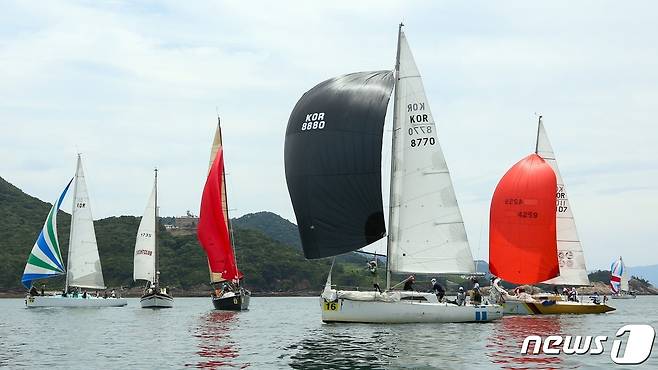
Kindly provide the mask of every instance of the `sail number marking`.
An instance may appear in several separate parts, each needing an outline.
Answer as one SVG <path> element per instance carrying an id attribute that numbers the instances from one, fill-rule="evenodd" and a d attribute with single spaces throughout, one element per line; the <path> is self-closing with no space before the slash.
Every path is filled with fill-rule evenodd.
<path id="1" fill-rule="evenodd" d="M 340 306 L 338 302 L 331 302 L 325 301 L 323 305 L 323 310 L 326 311 L 336 311 L 340 310 Z"/>
<path id="2" fill-rule="evenodd" d="M 564 186 L 560 185 L 557 190 L 556 196 L 557 200 L 557 211 L 561 213 L 562 213 L 566 212 L 568 208 L 567 204 L 567 200 L 566 193 L 564 189 Z"/>
<path id="3" fill-rule="evenodd" d="M 86 206 L 86 202 L 80 202 L 76 203 L 76 208 L 84 208 Z"/>
<path id="4" fill-rule="evenodd" d="M 144 233 L 140 233 L 139 236 L 142 237 L 148 238 L 152 237 L 152 234 L 151 233 L 143 232 Z"/>
<path id="5" fill-rule="evenodd" d="M 411 147 L 417 147 L 421 146 L 434 145 L 436 141 L 434 137 L 429 137 L 431 138 L 423 137 L 425 138 L 411 139 Z"/>
<path id="6" fill-rule="evenodd" d="M 314 113 L 306 114 L 306 118 L 302 125 L 301 130 L 304 131 L 320 129 L 324 129 L 325 125 L 324 116 L 325 118 L 325 112 L 318 112 Z"/>
<path id="7" fill-rule="evenodd" d="M 538 212 L 530 211 L 521 211 L 516 215 L 521 218 L 538 218 Z"/>

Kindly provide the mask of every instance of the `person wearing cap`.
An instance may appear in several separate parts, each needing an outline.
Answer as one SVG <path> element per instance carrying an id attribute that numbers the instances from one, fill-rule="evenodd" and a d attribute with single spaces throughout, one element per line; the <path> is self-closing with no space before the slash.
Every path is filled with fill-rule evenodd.
<path id="1" fill-rule="evenodd" d="M 415 277 L 414 275 L 410 275 L 405 282 L 403 290 L 408 291 L 413 291 L 413 284 L 415 281 Z"/>
<path id="2" fill-rule="evenodd" d="M 465 304 L 466 296 L 465 292 L 463 287 L 459 287 L 459 288 L 456 299 L 456 304 L 460 306 L 462 306 Z"/>
<path id="3" fill-rule="evenodd" d="M 472 292 L 471 302 L 476 305 L 480 305 L 482 301 L 482 297 L 480 289 L 480 286 L 476 279 L 474 279 L 474 284 Z"/>
<path id="4" fill-rule="evenodd" d="M 437 279 L 433 278 L 431 280 L 432 286 L 432 290 L 431 290 L 437 297 L 439 301 L 440 302 L 441 302 L 445 294 L 445 289 L 438 283 Z"/>

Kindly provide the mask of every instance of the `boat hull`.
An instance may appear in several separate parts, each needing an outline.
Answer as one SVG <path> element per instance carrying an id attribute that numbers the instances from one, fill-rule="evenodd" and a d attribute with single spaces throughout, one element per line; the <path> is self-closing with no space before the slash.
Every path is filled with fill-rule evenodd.
<path id="1" fill-rule="evenodd" d="M 212 301 L 213 305 L 216 310 L 220 310 L 237 311 L 248 310 L 251 295 L 249 291 L 242 289 L 237 293 L 229 292 L 220 297 L 212 296 Z"/>
<path id="2" fill-rule="evenodd" d="M 473 305 L 459 306 L 448 303 L 419 302 L 407 301 L 386 302 L 380 301 L 359 301 L 339 298 L 335 301 L 330 301 L 320 298 L 320 304 L 322 312 L 322 321 L 326 323 L 339 322 L 364 323 L 429 323 L 486 322 L 499 319 L 503 316 L 502 306 L 497 305 Z"/>
<path id="3" fill-rule="evenodd" d="M 141 297 L 140 302 L 142 308 L 172 308 L 174 304 L 173 297 L 166 294 L 158 293 L 151 293 Z"/>
<path id="4" fill-rule="evenodd" d="M 527 302 L 521 301 L 509 300 L 502 304 L 505 315 L 532 315 L 555 314 L 597 314 L 609 312 L 615 310 L 615 308 L 602 304 L 597 304 L 590 302 L 554 301 L 550 301 L 550 303 L 542 302 Z"/>
<path id="5" fill-rule="evenodd" d="M 110 298 L 88 297 L 87 298 L 77 297 L 47 296 L 28 296 L 25 300 L 26 308 L 51 307 L 121 307 L 127 305 L 127 300 L 124 298 Z"/>
<path id="6" fill-rule="evenodd" d="M 623 294 L 625 295 L 613 295 L 609 297 L 612 299 L 634 299 L 637 297 L 634 295 L 629 295 Z"/>

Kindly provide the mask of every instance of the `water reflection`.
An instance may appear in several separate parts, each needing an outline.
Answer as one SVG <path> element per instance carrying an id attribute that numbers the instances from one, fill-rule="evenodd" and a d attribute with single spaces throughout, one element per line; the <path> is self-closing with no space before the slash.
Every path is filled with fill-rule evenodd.
<path id="1" fill-rule="evenodd" d="M 231 337 L 231 332 L 239 328 L 239 312 L 221 311 L 211 311 L 200 318 L 201 323 L 195 330 L 194 335 L 199 341 L 197 354 L 203 359 L 195 364 L 188 364 L 185 366 L 199 368 L 212 369 L 223 367 L 246 368 L 249 364 L 241 364 L 234 361 L 239 355 L 239 347 L 236 342 Z"/>
<path id="2" fill-rule="evenodd" d="M 296 369 L 380 369 L 387 368 L 391 359 L 396 358 L 399 352 L 396 347 L 393 333 L 385 328 L 362 325 L 352 325 L 348 331 L 342 325 L 323 325 L 319 328 L 311 331 L 298 343 L 289 346 L 284 350 L 296 352 L 290 356 L 289 366 Z"/>
<path id="3" fill-rule="evenodd" d="M 523 341 L 528 335 L 538 335 L 544 337 L 550 335 L 561 335 L 563 331 L 559 316 L 505 316 L 498 324 L 487 347 L 488 347 L 487 355 L 491 360 L 495 364 L 502 368 L 509 369 L 553 369 L 557 367 L 562 368 L 562 361 L 560 357 L 553 355 L 546 355 L 542 353 L 536 354 L 520 354 Z"/>

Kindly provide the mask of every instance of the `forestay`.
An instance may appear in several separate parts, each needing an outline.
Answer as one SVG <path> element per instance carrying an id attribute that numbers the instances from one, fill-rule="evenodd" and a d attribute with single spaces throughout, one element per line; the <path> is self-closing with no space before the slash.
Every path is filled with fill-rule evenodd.
<path id="1" fill-rule="evenodd" d="M 394 144 L 391 190 L 391 212 L 389 228 L 389 269 L 393 272 L 434 273 L 471 273 L 475 271 L 473 260 L 464 225 L 448 169 L 438 138 L 436 127 L 424 89 L 422 80 L 404 33 L 400 31 L 399 72 L 395 93 Z"/>
<path id="2" fill-rule="evenodd" d="M 65 272 L 63 265 L 60 246 L 58 241 L 57 230 L 57 213 L 62 203 L 73 180 L 71 179 L 59 197 L 54 203 L 47 217 L 43 227 L 36 241 L 28 258 L 23 275 L 21 280 L 23 285 L 28 289 L 31 285 L 33 280 L 48 278 L 60 275 Z"/>
<path id="3" fill-rule="evenodd" d="M 78 156 L 74 187 L 74 195 L 72 213 L 70 242 L 69 242 L 67 286 L 96 289 L 105 289 L 95 233 L 88 192 L 81 160 L 80 156 Z"/>
<path id="4" fill-rule="evenodd" d="M 156 185 L 154 181 L 154 185 L 145 210 L 138 229 L 135 246 L 134 259 L 134 280 L 143 280 L 155 282 L 155 263 L 156 243 L 155 239 L 156 217 Z"/>
<path id="5" fill-rule="evenodd" d="M 384 119 L 393 84 L 392 71 L 354 73 L 326 80 L 304 94 L 293 109 L 287 126 L 284 155 L 287 185 L 296 216 L 305 256 L 310 259 L 337 255 L 358 249 L 382 238 L 385 234 L 381 186 L 381 155 Z"/>
<path id="6" fill-rule="evenodd" d="M 568 285 L 590 285 L 588 277 L 583 249 L 578 234 L 570 203 L 567 194 L 566 188 L 558 167 L 555 155 L 540 117 L 538 125 L 538 131 L 536 152 L 540 156 L 549 164 L 555 173 L 557 179 L 556 202 L 556 221 L 558 258 L 559 262 L 560 276 L 543 282 L 547 284 Z"/>

